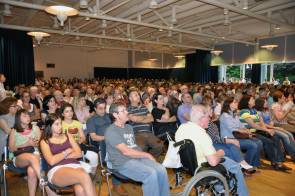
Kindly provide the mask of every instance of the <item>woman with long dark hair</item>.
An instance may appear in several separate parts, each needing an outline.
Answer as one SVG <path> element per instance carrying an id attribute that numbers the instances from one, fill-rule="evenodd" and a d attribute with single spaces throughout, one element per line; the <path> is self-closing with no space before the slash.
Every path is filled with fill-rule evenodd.
<path id="1" fill-rule="evenodd" d="M 45 129 L 42 134 L 40 145 L 41 150 L 44 157 L 49 166 L 49 171 L 47 175 L 49 182 L 61 187 L 73 185 L 74 186 L 75 194 L 79 196 L 84 195 L 91 196 L 95 196 L 95 191 L 94 186 L 89 175 L 85 171 L 82 167 L 77 159 L 82 157 L 82 153 L 78 145 L 73 138 L 71 134 L 63 134 L 62 129 L 61 120 L 58 115 L 54 114 L 49 114 L 46 119 L 45 124 Z"/>
<path id="2" fill-rule="evenodd" d="M 151 112 L 154 119 L 153 126 L 155 135 L 160 137 L 161 138 L 166 138 L 165 132 L 166 134 L 166 132 L 170 134 L 174 137 L 175 133 L 177 129 L 176 120 L 176 116 L 171 114 L 170 110 L 164 105 L 164 97 L 159 93 L 155 93 L 153 97 L 153 107 L 154 105 L 152 112 Z"/>
<path id="3" fill-rule="evenodd" d="M 245 158 L 246 162 L 255 167 L 260 166 L 260 152 L 262 148 L 262 143 L 259 139 L 252 137 L 250 130 L 245 128 L 240 121 L 239 116 L 237 113 L 238 105 L 238 101 L 236 100 L 232 97 L 227 97 L 224 102 L 221 113 L 220 120 L 220 126 L 221 136 L 225 143 L 232 144 L 239 146 L 241 150 L 246 150 L 246 154 Z M 242 134 L 249 135 L 249 137 L 244 139 L 235 138 L 234 133 L 235 132 L 237 132 Z"/>
<path id="4" fill-rule="evenodd" d="M 39 143 L 40 135 L 40 131 L 38 127 L 31 124 L 31 120 L 29 114 L 25 109 L 21 109 L 16 113 L 15 118 L 15 124 L 14 128 L 11 132 L 9 138 L 9 150 L 14 153 L 13 164 L 14 162 L 15 167 L 23 168 L 27 167 L 28 181 L 29 195 L 32 196 L 36 195 L 36 190 L 38 182 L 38 178 L 40 178 L 40 164 L 39 160 L 40 158 L 39 153 L 37 149 Z"/>

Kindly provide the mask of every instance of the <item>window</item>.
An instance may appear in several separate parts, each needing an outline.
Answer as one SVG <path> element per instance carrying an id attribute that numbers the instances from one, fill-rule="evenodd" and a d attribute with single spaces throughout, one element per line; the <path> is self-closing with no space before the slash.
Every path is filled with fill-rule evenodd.
<path id="1" fill-rule="evenodd" d="M 285 79 L 285 77 L 289 77 L 288 78 L 291 82 L 295 81 L 295 62 L 291 63 L 282 63 L 274 64 L 273 76 L 277 81 L 278 79 L 281 84 Z"/>

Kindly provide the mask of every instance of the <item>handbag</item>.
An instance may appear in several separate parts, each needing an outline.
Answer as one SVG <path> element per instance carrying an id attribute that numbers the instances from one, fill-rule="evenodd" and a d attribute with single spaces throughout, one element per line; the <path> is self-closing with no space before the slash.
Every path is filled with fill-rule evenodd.
<path id="1" fill-rule="evenodd" d="M 169 142 L 169 144 L 167 152 L 163 162 L 162 165 L 167 168 L 178 168 L 182 167 L 182 166 L 179 153 L 179 145 L 178 147 L 174 147 L 175 142 L 172 139 L 169 134 L 167 134 L 167 138 Z"/>
<path id="2" fill-rule="evenodd" d="M 26 146 L 28 147 L 20 148 L 19 148 L 15 151 L 13 153 L 15 157 L 23 153 L 33 153 L 35 150 L 36 149 L 32 146 Z"/>
<path id="3" fill-rule="evenodd" d="M 233 134 L 236 139 L 250 139 L 251 138 L 250 134 L 242 132 L 234 131 Z"/>
<path id="4" fill-rule="evenodd" d="M 260 135 L 264 136 L 268 138 L 269 138 L 273 137 L 268 133 L 264 131 L 258 130 L 256 130 L 256 133 Z"/>

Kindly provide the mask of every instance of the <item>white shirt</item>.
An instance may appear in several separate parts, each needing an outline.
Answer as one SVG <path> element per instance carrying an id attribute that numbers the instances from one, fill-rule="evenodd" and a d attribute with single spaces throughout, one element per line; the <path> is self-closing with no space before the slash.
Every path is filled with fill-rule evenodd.
<path id="1" fill-rule="evenodd" d="M 199 167 L 202 163 L 207 162 L 207 160 L 206 156 L 212 155 L 216 153 L 216 151 L 214 147 L 213 148 L 213 143 L 209 135 L 207 134 L 205 129 L 196 124 L 191 122 L 186 122 L 188 123 L 181 124 L 176 133 L 175 138 L 176 142 L 186 139 L 189 139 L 194 143 L 195 147 L 196 154 L 198 162 Z"/>

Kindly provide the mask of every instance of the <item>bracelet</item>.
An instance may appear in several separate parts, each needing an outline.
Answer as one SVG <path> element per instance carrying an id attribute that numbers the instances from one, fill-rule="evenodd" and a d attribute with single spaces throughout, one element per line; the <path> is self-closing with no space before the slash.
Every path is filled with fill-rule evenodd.
<path id="1" fill-rule="evenodd" d="M 63 154 L 65 158 L 68 156 L 68 155 L 66 151 L 62 151 Z"/>

